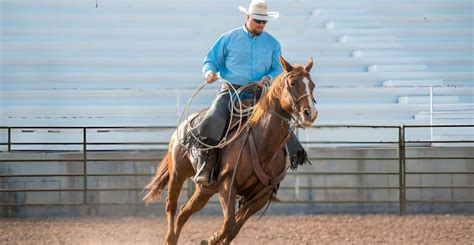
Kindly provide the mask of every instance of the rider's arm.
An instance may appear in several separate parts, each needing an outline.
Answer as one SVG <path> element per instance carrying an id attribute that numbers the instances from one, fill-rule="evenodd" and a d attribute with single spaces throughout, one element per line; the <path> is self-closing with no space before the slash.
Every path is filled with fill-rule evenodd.
<path id="1" fill-rule="evenodd" d="M 226 35 L 222 35 L 208 52 L 205 58 L 203 63 L 202 70 L 204 78 L 206 78 L 207 77 L 209 73 L 218 73 L 224 67 L 225 59 L 225 53 Z"/>

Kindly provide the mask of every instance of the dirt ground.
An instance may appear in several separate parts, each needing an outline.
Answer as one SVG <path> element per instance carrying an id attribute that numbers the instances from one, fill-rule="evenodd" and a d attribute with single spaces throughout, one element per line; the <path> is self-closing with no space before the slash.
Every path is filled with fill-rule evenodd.
<path id="1" fill-rule="evenodd" d="M 365 216 L 347 215 L 315 215 L 311 216 L 266 216 L 257 221 L 255 217 L 248 221 L 232 244 L 365 244 L 372 243 L 409 244 L 474 244 L 474 216 L 438 215 L 418 215 L 401 217 L 393 215 L 369 215 Z M 166 230 L 166 222 L 164 217 L 148 218 L 130 217 L 128 218 L 64 218 L 42 219 L 0 219 L 0 244 L 162 244 Z M 218 216 L 193 216 L 185 227 L 178 244 L 197 244 L 202 240 L 206 239 L 215 231 L 220 228 L 223 219 Z"/>

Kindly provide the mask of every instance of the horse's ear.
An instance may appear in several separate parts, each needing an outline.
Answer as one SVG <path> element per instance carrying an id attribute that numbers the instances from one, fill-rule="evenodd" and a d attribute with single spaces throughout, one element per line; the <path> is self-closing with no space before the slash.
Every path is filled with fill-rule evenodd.
<path id="1" fill-rule="evenodd" d="M 280 58 L 280 62 L 283 68 L 286 72 L 290 72 L 293 68 L 282 56 L 278 57 Z"/>
<path id="2" fill-rule="evenodd" d="M 313 58 L 311 57 L 308 62 L 308 63 L 305 68 L 306 71 L 309 72 L 310 72 L 310 71 L 313 66 Z"/>

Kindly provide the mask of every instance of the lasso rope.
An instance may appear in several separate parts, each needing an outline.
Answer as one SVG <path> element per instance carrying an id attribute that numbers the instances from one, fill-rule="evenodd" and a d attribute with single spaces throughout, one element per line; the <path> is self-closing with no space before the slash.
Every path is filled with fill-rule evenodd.
<path id="1" fill-rule="evenodd" d="M 243 105 L 240 95 L 241 93 L 246 91 L 250 86 L 256 86 L 256 83 L 250 83 L 241 87 L 237 89 L 228 81 L 220 77 L 217 81 L 221 82 L 226 85 L 227 92 L 230 98 L 229 102 L 228 107 L 230 114 L 229 122 L 232 122 L 234 117 L 238 117 L 238 125 L 237 130 L 233 137 L 228 140 L 227 137 L 229 135 L 231 128 L 231 123 L 229 123 L 226 132 L 218 144 L 214 145 L 210 145 L 205 143 L 189 129 L 190 136 L 196 141 L 204 147 L 197 149 L 202 151 L 217 148 L 221 148 L 233 142 L 245 128 L 248 125 L 249 121 L 248 119 L 243 125 L 243 119 L 251 115 L 254 111 L 255 105 L 251 106 Z M 204 81 L 199 88 L 195 90 L 186 104 L 182 114 L 178 120 L 177 125 L 177 130 L 179 130 L 179 126 L 182 121 L 184 115 L 188 128 L 191 129 L 191 125 L 189 119 L 189 108 L 192 102 L 195 97 L 208 83 Z M 262 90 L 262 95 L 266 92 L 267 88 L 265 85 Z M 179 137 L 179 132 L 177 134 Z M 255 102 L 255 96 L 254 99 Z"/>

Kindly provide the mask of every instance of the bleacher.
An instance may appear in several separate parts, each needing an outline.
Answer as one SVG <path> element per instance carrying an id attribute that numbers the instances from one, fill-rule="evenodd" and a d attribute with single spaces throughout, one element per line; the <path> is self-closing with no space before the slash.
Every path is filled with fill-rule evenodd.
<path id="1" fill-rule="evenodd" d="M 243 24 L 244 16 L 237 9 L 238 5 L 248 6 L 248 1 L 142 1 L 92 0 L 87 1 L 29 0 L 22 1 L 2 0 L 1 5 L 1 71 L 0 126 L 173 126 L 192 92 L 202 83 L 201 64 L 206 52 L 221 33 Z M 349 1 L 297 1 L 269 0 L 270 8 L 281 13 L 279 21 L 268 23 L 267 30 L 280 40 L 285 58 L 291 62 L 304 64 L 310 56 L 316 60 L 312 75 L 317 84 L 315 95 L 320 113 L 316 124 L 409 125 L 428 124 L 474 124 L 474 103 L 473 6 L 471 0 L 374 1 L 363 0 Z M 215 92 L 217 84 L 206 88 L 193 103 L 192 109 L 202 108 L 208 105 Z M 453 133 L 472 135 L 464 129 Z"/>

